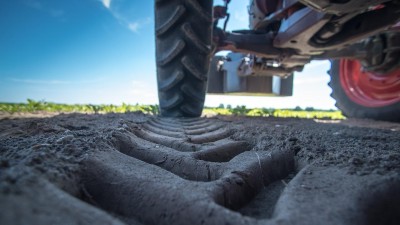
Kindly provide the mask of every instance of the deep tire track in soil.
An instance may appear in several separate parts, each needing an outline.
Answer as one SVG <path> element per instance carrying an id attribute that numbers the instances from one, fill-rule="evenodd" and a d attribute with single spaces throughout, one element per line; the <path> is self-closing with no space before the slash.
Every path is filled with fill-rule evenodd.
<path id="1" fill-rule="evenodd" d="M 400 220 L 400 158 L 398 125 L 392 124 L 385 130 L 350 127 L 332 124 L 319 124 L 311 120 L 264 118 L 227 117 L 191 119 L 187 118 L 174 119 L 134 114 L 87 115 L 62 115 L 53 118 L 0 121 L 0 224 L 146 224 L 261 224 L 265 225 L 314 224 L 397 224 Z"/>
<path id="2" fill-rule="evenodd" d="M 140 125 L 132 124 L 126 126 L 128 131 L 116 131 L 112 133 L 112 141 L 118 151 L 100 154 L 85 162 L 84 182 L 85 188 L 95 203 L 105 209 L 126 218 L 132 218 L 145 224 L 245 224 L 257 222 L 253 219 L 243 216 L 239 213 L 234 211 L 241 208 L 248 203 L 265 187 L 273 182 L 284 178 L 294 171 L 294 154 L 290 151 L 257 152 L 251 151 L 251 146 L 243 141 L 236 141 L 229 138 L 230 132 L 225 123 L 214 119 L 176 119 L 156 118 Z"/>
<path id="3" fill-rule="evenodd" d="M 84 163 L 83 183 L 92 203 L 129 223 L 133 221 L 148 225 L 154 224 L 321 224 L 322 220 L 326 224 L 366 224 L 372 221 L 397 221 L 391 217 L 397 214 L 398 207 L 383 209 L 400 199 L 393 191 L 400 187 L 399 179 L 395 179 L 391 182 L 376 176 L 370 182 L 369 178 L 349 175 L 345 170 L 338 168 L 327 168 L 316 165 L 299 166 L 295 155 L 297 151 L 287 148 L 274 148 L 261 151 L 254 150 L 251 144 L 243 140 L 233 140 L 229 123 L 216 119 L 197 119 L 189 118 L 175 119 L 156 117 L 140 124 L 126 122 L 121 129 L 111 132 L 111 142 L 116 151 L 99 153 Z M 378 186 L 377 180 L 381 180 L 385 183 L 378 191 L 373 188 Z M 375 191 L 375 198 L 369 197 L 371 189 Z M 382 219 L 380 215 L 384 210 L 387 216 Z M 384 205 L 376 211 L 374 205 Z M 382 201 L 394 195 L 394 199 Z M 369 212 L 378 211 L 378 215 Z"/>

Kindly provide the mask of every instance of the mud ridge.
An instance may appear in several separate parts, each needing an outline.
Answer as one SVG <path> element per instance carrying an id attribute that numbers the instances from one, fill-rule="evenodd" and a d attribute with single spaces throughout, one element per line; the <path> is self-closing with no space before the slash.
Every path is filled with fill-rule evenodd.
<path id="1" fill-rule="evenodd" d="M 106 153 L 99 154 L 84 163 L 85 167 L 83 182 L 87 191 L 98 205 L 104 209 L 125 218 L 132 218 L 145 224 L 245 224 L 257 222 L 253 219 L 242 215 L 236 211 L 250 202 L 262 190 L 272 183 L 288 176 L 294 169 L 294 154 L 290 151 L 268 151 L 260 152 L 250 151 L 252 147 L 248 142 L 233 140 L 229 138 L 230 132 L 227 125 L 220 121 L 201 119 L 173 119 L 157 118 L 144 123 L 139 126 L 126 124 L 126 129 L 113 132 L 111 136 L 113 145 L 118 152 Z M 175 128 L 172 131 L 160 129 L 160 125 Z"/>
<path id="2" fill-rule="evenodd" d="M 0 120 L 0 224 L 86 224 L 134 224 L 201 224 L 306 225 L 327 225 L 398 224 L 400 212 L 399 201 L 400 175 L 399 124 L 386 124 L 379 129 L 355 127 L 337 123 L 332 124 L 312 120 L 265 118 L 225 117 L 203 118 L 182 118 L 174 119 L 150 116 L 138 113 L 89 115 L 72 114 L 40 119 Z M 364 120 L 363 124 L 378 123 Z"/>

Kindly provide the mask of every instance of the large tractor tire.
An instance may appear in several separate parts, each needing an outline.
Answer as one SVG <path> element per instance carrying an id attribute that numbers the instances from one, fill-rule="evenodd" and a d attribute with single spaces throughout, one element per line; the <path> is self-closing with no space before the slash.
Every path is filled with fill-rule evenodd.
<path id="1" fill-rule="evenodd" d="M 156 0 L 155 7 L 155 22 L 157 74 L 160 115 L 168 117 L 198 117 L 202 114 L 207 86 L 207 76 L 211 53 L 212 25 L 212 0 Z"/>
<path id="2" fill-rule="evenodd" d="M 368 118 L 378 120 L 394 121 L 399 122 L 400 120 L 400 68 L 391 71 L 385 74 L 364 71 L 359 61 L 347 59 L 333 60 L 330 72 L 331 78 L 329 85 L 332 89 L 332 96 L 336 101 L 336 105 L 343 113 L 346 117 L 361 118 Z"/>

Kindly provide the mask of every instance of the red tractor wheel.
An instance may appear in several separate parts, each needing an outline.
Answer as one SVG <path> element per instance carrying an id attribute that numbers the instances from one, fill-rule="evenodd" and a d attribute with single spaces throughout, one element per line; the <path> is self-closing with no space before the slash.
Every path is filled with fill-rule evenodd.
<path id="1" fill-rule="evenodd" d="M 331 81 L 329 84 L 332 88 L 332 96 L 336 101 L 336 105 L 347 117 L 364 118 L 368 118 L 380 120 L 395 121 L 400 121 L 400 68 L 394 70 L 385 74 L 381 74 L 363 70 L 361 63 L 357 60 L 344 59 L 333 61 L 330 73 L 331 77 Z"/>

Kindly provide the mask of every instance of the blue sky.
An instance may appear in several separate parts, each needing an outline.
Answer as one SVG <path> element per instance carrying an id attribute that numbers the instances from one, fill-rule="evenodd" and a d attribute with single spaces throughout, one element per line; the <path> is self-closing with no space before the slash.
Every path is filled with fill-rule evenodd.
<path id="1" fill-rule="evenodd" d="M 134 104 L 157 104 L 154 36 L 153 1 L 111 0 L 2 0 L 0 6 L 0 102 L 25 102 L 27 98 L 63 103 L 121 104 L 122 102 Z M 250 107 L 274 107 L 278 108 L 299 106 L 303 107 L 310 106 L 327 109 L 334 108 L 334 100 L 329 97 L 330 90 L 326 85 L 329 79 L 325 72 L 329 69 L 329 62 L 324 61 L 310 63 L 302 73 L 296 74 L 295 79 L 294 97 L 276 98 L 259 97 L 207 96 L 205 105 L 216 106 L 220 104 L 243 105 Z M 231 19 L 227 30 L 247 28 L 247 0 L 233 0 L 230 6 Z M 222 4 L 219 0 L 214 4 Z"/>

